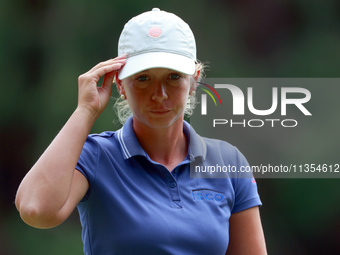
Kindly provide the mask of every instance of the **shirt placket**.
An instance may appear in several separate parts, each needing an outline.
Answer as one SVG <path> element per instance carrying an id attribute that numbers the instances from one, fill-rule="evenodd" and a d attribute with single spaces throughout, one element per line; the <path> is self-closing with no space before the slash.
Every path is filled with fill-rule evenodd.
<path id="1" fill-rule="evenodd" d="M 177 209 L 181 209 L 183 208 L 180 196 L 179 186 L 177 181 L 178 167 L 175 168 L 171 173 L 163 166 L 159 166 L 163 176 L 165 182 L 171 199 L 172 205 L 173 208 Z"/>

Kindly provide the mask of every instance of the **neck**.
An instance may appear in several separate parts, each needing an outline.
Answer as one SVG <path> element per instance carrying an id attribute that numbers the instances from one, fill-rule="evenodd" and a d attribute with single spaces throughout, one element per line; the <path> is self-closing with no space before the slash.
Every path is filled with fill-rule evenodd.
<path id="1" fill-rule="evenodd" d="M 185 135 L 183 131 L 183 118 L 180 118 L 174 122 L 171 126 L 164 128 L 153 128 L 148 126 L 134 118 L 133 127 L 137 138 L 139 142 L 142 147 L 153 161 L 157 162 L 165 166 L 170 172 L 186 157 L 188 148 L 188 143 Z"/>

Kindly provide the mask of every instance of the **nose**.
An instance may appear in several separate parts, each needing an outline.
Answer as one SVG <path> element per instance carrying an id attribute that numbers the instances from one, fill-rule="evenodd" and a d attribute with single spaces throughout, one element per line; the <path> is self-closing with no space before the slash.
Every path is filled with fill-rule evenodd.
<path id="1" fill-rule="evenodd" d="M 168 96 L 166 92 L 166 87 L 163 83 L 159 82 L 160 83 L 155 84 L 155 89 L 154 93 L 152 97 L 152 99 L 156 101 L 161 102 L 166 99 L 168 98 Z"/>

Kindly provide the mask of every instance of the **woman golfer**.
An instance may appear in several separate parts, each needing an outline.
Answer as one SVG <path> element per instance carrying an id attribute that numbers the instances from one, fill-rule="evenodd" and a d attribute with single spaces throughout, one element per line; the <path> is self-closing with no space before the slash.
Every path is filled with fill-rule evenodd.
<path id="1" fill-rule="evenodd" d="M 208 166 L 229 164 L 238 167 L 248 164 L 242 154 L 227 142 L 200 137 L 184 119 L 184 115 L 193 103 L 187 103 L 194 97 L 197 82 L 203 72 L 203 67 L 196 59 L 195 39 L 188 25 L 176 15 L 155 8 L 131 19 L 125 26 L 119 39 L 119 57 L 100 63 L 79 77 L 79 87 L 78 106 L 57 136 L 22 181 L 17 193 L 16 204 L 22 218 L 27 224 L 39 228 L 52 228 L 66 220 L 77 206 L 80 216 L 85 254 L 103 255 L 122 254 L 174 254 L 178 255 L 267 254 L 258 208 L 261 204 L 256 184 L 252 178 L 190 178 L 190 165 Z M 119 131 L 88 135 L 93 125 L 108 103 L 114 79 L 121 96 L 116 105 L 119 118 L 126 123 Z M 104 76 L 102 87 L 97 87 L 97 81 Z"/>

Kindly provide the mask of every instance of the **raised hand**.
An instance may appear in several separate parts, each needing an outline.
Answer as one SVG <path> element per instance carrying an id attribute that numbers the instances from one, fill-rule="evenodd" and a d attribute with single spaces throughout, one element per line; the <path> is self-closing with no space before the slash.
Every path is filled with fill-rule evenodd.
<path id="1" fill-rule="evenodd" d="M 100 63 L 95 66 L 87 72 L 79 76 L 78 81 L 78 108 L 84 108 L 90 111 L 96 118 L 100 115 L 107 105 L 109 101 L 111 94 L 112 88 L 112 84 L 116 73 L 126 62 L 126 56 L 124 55 Z M 97 84 L 99 80 L 104 75 L 104 80 L 100 88 Z"/>

